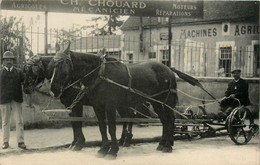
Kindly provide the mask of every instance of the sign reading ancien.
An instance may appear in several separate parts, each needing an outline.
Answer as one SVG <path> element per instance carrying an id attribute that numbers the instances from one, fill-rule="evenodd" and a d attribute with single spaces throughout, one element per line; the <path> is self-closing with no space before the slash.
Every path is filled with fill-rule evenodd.
<path id="1" fill-rule="evenodd" d="M 165 0 L 2 0 L 1 9 L 14 10 L 39 11 L 57 12 L 89 14 L 121 15 L 145 16 L 158 17 L 167 17 L 171 16 L 174 17 L 178 17 L 203 18 L 203 1 L 199 1 L 193 0 L 194 1 L 185 0 L 181 1 Z"/>

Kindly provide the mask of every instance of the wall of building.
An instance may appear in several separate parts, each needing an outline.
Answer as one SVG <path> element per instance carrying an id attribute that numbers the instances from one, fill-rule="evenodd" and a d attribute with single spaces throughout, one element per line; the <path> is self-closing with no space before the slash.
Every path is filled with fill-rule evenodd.
<path id="1" fill-rule="evenodd" d="M 259 45 L 259 34 L 260 30 L 258 24 L 253 22 L 233 22 L 228 22 L 211 23 L 209 22 L 197 25 L 180 25 L 182 26 L 172 25 L 172 32 L 173 36 L 172 45 L 172 54 L 171 65 L 184 72 L 192 74 L 192 70 L 196 71 L 196 76 L 218 76 L 217 70 L 219 69 L 219 47 L 232 47 L 232 57 L 231 70 L 238 68 L 242 69 L 242 75 L 246 77 L 251 77 L 255 74 L 256 70 L 255 66 L 256 56 L 254 53 L 254 45 Z M 125 41 L 132 40 L 130 45 L 125 42 L 123 48 L 125 52 L 129 51 L 134 54 L 134 60 L 147 60 L 149 52 L 156 52 L 156 61 L 162 61 L 162 50 L 168 50 L 168 27 L 159 27 L 161 28 L 145 29 L 143 31 L 144 52 L 140 52 L 140 38 L 141 30 L 127 30 L 123 32 Z M 125 54 L 123 58 L 127 59 Z"/>

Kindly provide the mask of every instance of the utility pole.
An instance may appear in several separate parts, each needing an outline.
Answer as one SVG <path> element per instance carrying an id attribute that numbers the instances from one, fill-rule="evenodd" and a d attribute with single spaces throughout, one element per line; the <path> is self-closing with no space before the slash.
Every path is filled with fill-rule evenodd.
<path id="1" fill-rule="evenodd" d="M 48 54 L 48 11 L 45 11 L 45 30 L 44 45 L 44 53 L 46 57 Z"/>
<path id="2" fill-rule="evenodd" d="M 140 42 L 139 46 L 139 50 L 142 54 L 144 52 L 144 48 L 143 37 L 143 19 L 141 15 L 140 20 L 139 30 L 140 34 L 140 39 L 139 43 Z M 138 57 L 139 59 L 139 56 Z"/>
<path id="3" fill-rule="evenodd" d="M 168 67 L 171 67 L 171 48 L 172 34 L 172 28 L 171 23 L 172 17 L 170 16 L 171 17 L 167 17 L 169 18 L 168 25 L 168 54 L 169 52 L 168 57 L 168 61 L 169 59 L 168 63 Z"/>

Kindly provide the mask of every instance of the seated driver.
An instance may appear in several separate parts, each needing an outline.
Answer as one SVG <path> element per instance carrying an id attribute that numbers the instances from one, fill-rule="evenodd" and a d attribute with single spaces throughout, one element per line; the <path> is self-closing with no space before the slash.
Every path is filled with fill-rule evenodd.
<path id="1" fill-rule="evenodd" d="M 240 102 L 240 104 L 245 106 L 250 105 L 250 103 L 248 91 L 248 85 L 247 81 L 241 78 L 241 71 L 240 69 L 236 69 L 231 72 L 234 78 L 231 82 L 228 83 L 228 87 L 225 93 L 225 97 L 227 97 L 221 101 L 220 106 L 221 108 L 221 112 L 218 113 L 218 116 L 223 119 L 227 119 L 226 118 L 231 112 L 235 107 L 239 106 L 239 102 L 236 100 L 237 98 Z M 234 99 L 235 97 L 236 99 Z"/>

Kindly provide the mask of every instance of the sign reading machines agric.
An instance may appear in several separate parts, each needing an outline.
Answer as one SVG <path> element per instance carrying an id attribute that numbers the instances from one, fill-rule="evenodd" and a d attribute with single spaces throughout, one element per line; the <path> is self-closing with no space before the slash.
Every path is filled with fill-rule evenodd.
<path id="1" fill-rule="evenodd" d="M 203 1 L 199 1 L 193 0 L 194 1 L 185 0 L 181 1 L 165 0 L 2 0 L 1 9 L 14 10 L 38 11 L 59 12 L 70 13 L 93 14 L 116 15 L 126 15 L 139 16 L 162 17 L 166 17 L 173 16 L 171 17 L 190 18 L 203 18 Z"/>

